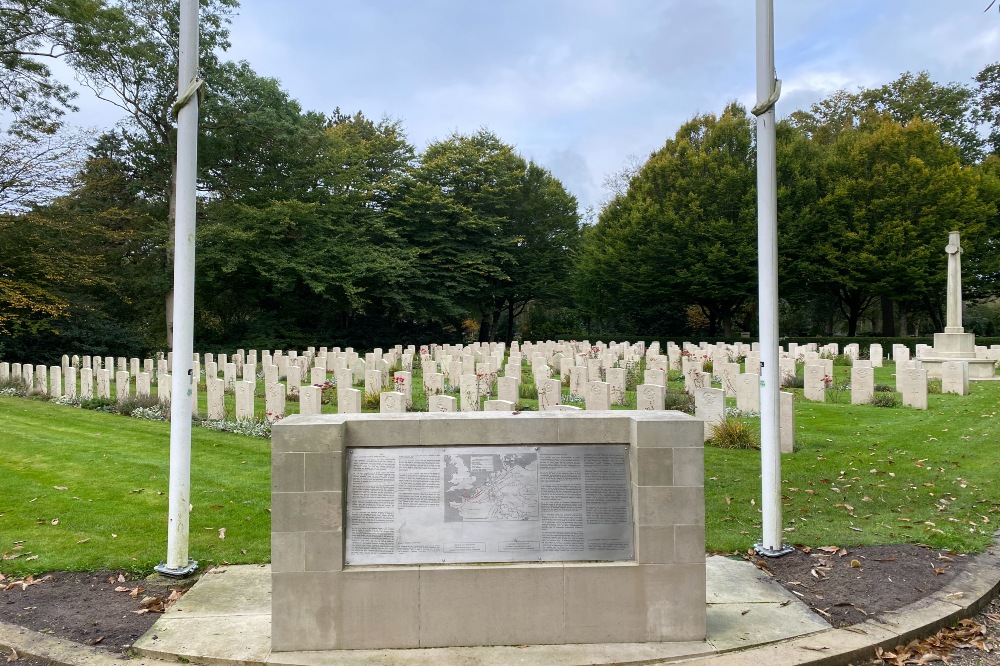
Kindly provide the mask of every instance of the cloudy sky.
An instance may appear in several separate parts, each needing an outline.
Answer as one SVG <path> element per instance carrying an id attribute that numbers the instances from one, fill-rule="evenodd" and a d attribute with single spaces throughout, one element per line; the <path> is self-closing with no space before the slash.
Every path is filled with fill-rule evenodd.
<path id="1" fill-rule="evenodd" d="M 248 60 L 258 73 L 276 78 L 307 109 L 328 112 L 339 106 L 343 111 L 399 119 L 419 151 L 430 141 L 486 127 L 558 176 L 585 208 L 606 198 L 601 182 L 634 155 L 644 157 L 662 145 L 681 123 L 696 113 L 717 112 L 732 98 L 752 107 L 755 87 L 755 3 L 751 0 L 292 0 L 244 0 L 231 26 L 231 58 Z M 778 116 L 807 106 L 837 90 L 882 85 L 905 71 L 927 70 L 935 81 L 968 83 L 985 65 L 1000 60 L 1000 14 L 995 7 L 986 14 L 987 0 L 775 0 L 776 69 L 784 84 Z M 114 112 L 81 92 L 81 122 L 98 125 Z"/>

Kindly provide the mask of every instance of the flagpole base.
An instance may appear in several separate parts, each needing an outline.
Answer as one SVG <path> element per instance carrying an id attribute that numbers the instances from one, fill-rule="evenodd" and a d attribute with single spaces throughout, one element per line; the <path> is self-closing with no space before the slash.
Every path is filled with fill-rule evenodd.
<path id="1" fill-rule="evenodd" d="M 794 548 L 788 545 L 783 545 L 776 549 L 765 548 L 762 542 L 754 543 L 754 551 L 760 555 L 773 558 L 782 556 L 792 552 Z"/>
<path id="2" fill-rule="evenodd" d="M 198 562 L 190 558 L 187 566 L 179 568 L 173 568 L 167 567 L 166 563 L 161 563 L 153 567 L 154 571 L 168 577 L 177 578 L 183 578 L 188 576 L 196 571 L 198 567 Z"/>

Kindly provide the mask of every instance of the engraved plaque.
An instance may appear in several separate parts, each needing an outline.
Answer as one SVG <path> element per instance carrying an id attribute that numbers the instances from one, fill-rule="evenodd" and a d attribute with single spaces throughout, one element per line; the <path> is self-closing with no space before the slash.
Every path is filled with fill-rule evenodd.
<path id="1" fill-rule="evenodd" d="M 353 448 L 349 449 L 345 534 L 345 562 L 349 565 L 502 562 L 631 560 L 634 556 L 633 532 L 627 445 L 566 446 L 494 446 L 430 448 Z"/>

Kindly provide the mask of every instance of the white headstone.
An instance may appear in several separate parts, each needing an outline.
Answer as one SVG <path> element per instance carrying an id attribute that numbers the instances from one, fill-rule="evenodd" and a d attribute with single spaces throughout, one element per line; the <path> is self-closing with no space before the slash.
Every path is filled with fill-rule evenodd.
<path id="1" fill-rule="evenodd" d="M 649 384 L 645 384 L 637 386 L 637 410 L 664 410 L 665 404 L 665 387 L 661 385 Z"/>
<path id="2" fill-rule="evenodd" d="M 821 364 L 811 361 L 807 361 L 804 367 L 804 390 L 803 394 L 805 399 L 822 402 L 825 401 L 826 377 L 825 367 Z"/>
<path id="3" fill-rule="evenodd" d="M 475 374 L 462 374 L 460 381 L 460 403 L 461 411 L 465 412 L 476 411 L 480 410 L 479 392 L 478 379 Z"/>
<path id="4" fill-rule="evenodd" d="M 285 401 L 286 393 L 285 386 L 280 383 L 267 384 L 265 391 L 265 403 L 266 417 L 269 422 L 277 421 L 285 416 Z"/>
<path id="5" fill-rule="evenodd" d="M 951 393 L 961 395 L 967 395 L 969 392 L 969 367 L 968 362 L 962 361 L 946 361 L 941 364 L 942 393 Z"/>
<path id="6" fill-rule="evenodd" d="M 760 412 L 760 375 L 752 373 L 745 373 L 738 376 L 736 401 L 738 410 L 745 411 Z"/>
<path id="7" fill-rule="evenodd" d="M 238 380 L 234 382 L 235 390 L 235 397 L 236 419 L 253 419 L 255 410 L 254 402 L 255 382 L 251 381 Z"/>
<path id="8" fill-rule="evenodd" d="M 781 453 L 794 453 L 794 394 L 790 392 L 780 392 L 779 403 L 780 420 L 779 431 L 780 449 Z"/>
<path id="9" fill-rule="evenodd" d="M 223 379 L 210 377 L 206 379 L 207 407 L 207 420 L 222 420 L 225 416 L 225 404 L 224 399 L 225 383 Z"/>
<path id="10" fill-rule="evenodd" d="M 517 404 L 520 400 L 519 392 L 520 382 L 517 378 L 505 376 L 498 378 L 498 396 L 499 400 L 508 401 Z"/>
<path id="11" fill-rule="evenodd" d="M 304 415 L 316 415 L 321 414 L 322 410 L 321 403 L 322 391 L 321 387 L 314 385 L 300 387 L 299 402 L 299 414 Z"/>
<path id="12" fill-rule="evenodd" d="M 902 371 L 903 375 L 902 400 L 904 406 L 925 410 L 928 408 L 927 370 L 923 369 L 918 369 L 914 368 Z"/>
<path id="13" fill-rule="evenodd" d="M 380 412 L 385 413 L 406 413 L 405 396 L 400 392 L 380 392 Z"/>
<path id="14" fill-rule="evenodd" d="M 851 369 L 851 400 L 852 404 L 865 404 L 870 403 L 874 395 L 874 369 L 868 366 L 858 365 L 854 365 Z"/>
<path id="15" fill-rule="evenodd" d="M 699 388 L 694 391 L 695 405 L 695 417 L 703 420 L 705 425 L 705 438 L 709 437 L 714 426 L 725 419 L 725 394 L 722 389 L 710 388 Z"/>
<path id="16" fill-rule="evenodd" d="M 362 409 L 362 394 L 360 390 L 349 388 L 345 388 L 342 390 L 338 389 L 338 412 L 344 414 L 354 414 L 361 413 Z"/>
<path id="17" fill-rule="evenodd" d="M 544 411 L 548 410 L 555 406 L 561 404 L 562 396 L 562 384 L 560 380 L 556 379 L 549 379 L 541 382 L 537 387 L 538 399 L 538 411 Z"/>
<path id="18" fill-rule="evenodd" d="M 157 400 L 161 405 L 165 405 L 170 401 L 171 393 L 171 376 L 168 372 L 158 376 L 157 391 Z"/>
<path id="19" fill-rule="evenodd" d="M 77 367 L 73 366 L 67 367 L 65 378 L 65 395 L 71 399 L 75 399 L 77 395 Z"/>
<path id="20" fill-rule="evenodd" d="M 454 397 L 442 394 L 438 394 L 430 397 L 428 401 L 428 412 L 453 412 L 457 411 L 457 399 Z"/>
<path id="21" fill-rule="evenodd" d="M 116 393 L 116 403 L 122 403 L 129 400 L 130 396 L 130 384 L 128 371 L 120 370 L 115 373 Z"/>
<path id="22" fill-rule="evenodd" d="M 144 371 L 136 374 L 136 397 L 147 398 L 147 399 L 151 397 L 151 375 Z"/>
<path id="23" fill-rule="evenodd" d="M 596 411 L 610 410 L 611 400 L 611 387 L 610 383 L 598 381 L 592 381 L 587 384 L 585 399 L 585 406 L 588 411 Z"/>

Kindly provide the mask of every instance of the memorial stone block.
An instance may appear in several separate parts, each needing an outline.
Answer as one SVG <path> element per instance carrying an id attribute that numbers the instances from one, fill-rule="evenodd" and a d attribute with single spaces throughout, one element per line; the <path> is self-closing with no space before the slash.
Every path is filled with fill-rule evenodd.
<path id="1" fill-rule="evenodd" d="M 487 412 L 510 412 L 514 411 L 515 403 L 510 401 L 495 399 L 485 401 L 483 410 Z"/>
<path id="2" fill-rule="evenodd" d="M 140 367 L 140 359 L 132 357 L 129 361 L 129 372 L 131 377 L 135 377 L 138 375 Z"/>
<path id="3" fill-rule="evenodd" d="M 52 366 L 49 371 L 49 388 L 48 395 L 53 398 L 58 398 L 63 396 L 62 379 L 62 368 L 57 366 Z"/>
<path id="4" fill-rule="evenodd" d="M 325 364 L 321 366 L 314 366 L 310 372 L 310 384 L 314 386 L 322 386 L 326 383 L 327 377 L 327 370 Z"/>
<path id="5" fill-rule="evenodd" d="M 48 368 L 44 365 L 35 365 L 33 372 L 33 382 L 34 392 L 43 395 L 48 395 Z"/>

